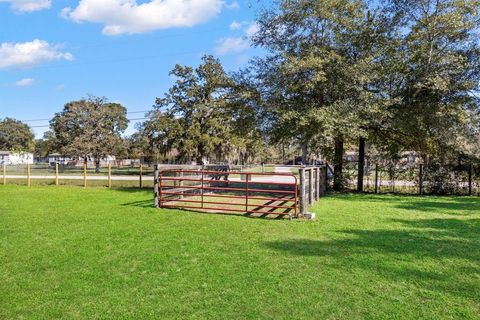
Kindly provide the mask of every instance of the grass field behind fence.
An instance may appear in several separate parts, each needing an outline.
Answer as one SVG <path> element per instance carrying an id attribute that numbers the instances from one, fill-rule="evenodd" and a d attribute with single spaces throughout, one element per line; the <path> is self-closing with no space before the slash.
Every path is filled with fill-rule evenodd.
<path id="1" fill-rule="evenodd" d="M 336 195 L 325 198 L 312 209 L 317 213 L 317 221 L 273 220 L 152 208 L 151 190 L 123 189 L 113 190 L 92 188 L 0 186 L 0 318 L 63 319 L 138 319 L 142 318 L 183 319 L 479 319 L 480 310 L 480 199 L 465 197 L 423 197 L 356 195 Z"/>

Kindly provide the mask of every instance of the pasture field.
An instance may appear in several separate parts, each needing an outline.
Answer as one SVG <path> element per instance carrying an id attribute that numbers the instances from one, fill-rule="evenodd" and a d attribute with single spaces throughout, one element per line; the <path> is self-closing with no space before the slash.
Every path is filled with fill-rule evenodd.
<path id="1" fill-rule="evenodd" d="M 199 213 L 177 210 L 158 210 L 153 208 L 151 190 L 65 187 L 0 185 L 0 319 L 230 319 L 480 319 L 480 199 L 475 197 L 428 197 L 377 195 L 331 195 L 323 199 L 312 209 L 317 215 L 316 221 L 263 219 L 236 215 Z"/>

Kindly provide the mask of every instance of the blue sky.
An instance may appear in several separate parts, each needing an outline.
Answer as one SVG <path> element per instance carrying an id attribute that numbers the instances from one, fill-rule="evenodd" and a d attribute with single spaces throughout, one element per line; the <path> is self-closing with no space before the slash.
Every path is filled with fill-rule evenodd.
<path id="1" fill-rule="evenodd" d="M 245 65 L 252 56 L 259 53 L 258 49 L 250 48 L 245 37 L 255 32 L 253 0 L 155 0 L 151 1 L 117 0 L 0 0 L 0 118 L 11 117 L 21 120 L 48 119 L 61 110 L 66 102 L 84 97 L 88 95 L 106 96 L 109 100 L 121 103 L 128 108 L 130 118 L 140 118 L 144 115 L 134 112 L 150 110 L 156 97 L 163 95 L 173 83 L 168 74 L 176 63 L 197 66 L 202 54 L 213 54 L 221 59 L 227 70 L 236 70 Z M 48 121 L 28 121 L 40 138 L 47 129 Z M 132 123 L 127 133 L 134 131 Z"/>

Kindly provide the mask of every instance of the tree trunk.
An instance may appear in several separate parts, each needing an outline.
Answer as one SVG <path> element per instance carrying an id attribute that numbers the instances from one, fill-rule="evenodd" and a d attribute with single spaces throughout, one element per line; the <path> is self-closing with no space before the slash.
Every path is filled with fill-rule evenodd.
<path id="1" fill-rule="evenodd" d="M 99 173 L 100 171 L 100 160 L 99 158 L 95 158 L 95 173 Z"/>
<path id="2" fill-rule="evenodd" d="M 363 192 L 364 190 L 364 178 L 365 158 L 365 148 L 366 140 L 364 137 L 360 137 L 359 142 L 358 166 L 357 189 L 358 192 Z"/>
<path id="3" fill-rule="evenodd" d="M 334 179 L 333 188 L 335 191 L 339 191 L 343 190 L 344 186 L 343 175 L 343 163 L 344 147 L 344 143 L 343 136 L 337 136 L 335 139 L 335 143 L 334 166 Z"/>
<path id="4" fill-rule="evenodd" d="M 308 147 L 307 143 L 303 142 L 301 146 L 302 152 L 302 163 L 303 165 L 307 165 L 309 161 L 308 157 L 309 157 L 308 151 Z"/>

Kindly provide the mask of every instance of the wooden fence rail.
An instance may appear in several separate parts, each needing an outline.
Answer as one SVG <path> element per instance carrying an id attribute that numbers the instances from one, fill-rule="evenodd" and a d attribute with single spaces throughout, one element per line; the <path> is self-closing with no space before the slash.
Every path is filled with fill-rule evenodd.
<path id="1" fill-rule="evenodd" d="M 61 174 L 59 164 L 52 166 L 37 166 L 28 164 L 19 166 L 0 164 L 0 183 L 6 185 L 10 183 L 15 184 L 23 184 L 28 186 L 32 186 L 34 181 L 41 184 L 49 184 L 59 186 L 62 182 L 66 185 L 76 185 L 86 187 L 92 184 L 96 186 L 103 185 L 112 189 L 113 182 L 117 182 L 117 185 L 125 187 L 138 187 L 153 186 L 153 170 L 146 172 L 143 166 L 133 168 L 131 167 L 116 168 L 116 170 L 131 170 L 131 172 L 126 171 L 125 173 L 121 171 L 114 175 L 111 164 L 105 168 L 101 168 L 101 172 L 95 173 L 93 168 L 88 168 L 85 164 L 81 167 L 63 169 Z M 146 186 L 146 182 L 149 182 Z"/>
<path id="2" fill-rule="evenodd" d="M 300 213 L 304 216 L 308 214 L 308 207 L 318 201 L 321 197 L 325 195 L 327 188 L 327 166 L 319 166 L 317 167 L 307 167 L 299 169 L 300 181 L 299 187 L 300 209 Z"/>

